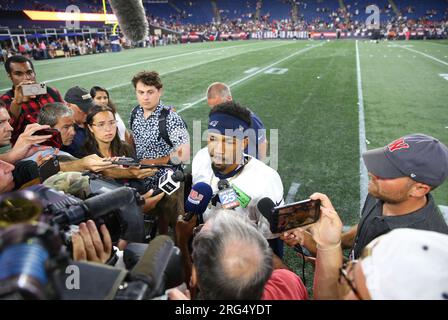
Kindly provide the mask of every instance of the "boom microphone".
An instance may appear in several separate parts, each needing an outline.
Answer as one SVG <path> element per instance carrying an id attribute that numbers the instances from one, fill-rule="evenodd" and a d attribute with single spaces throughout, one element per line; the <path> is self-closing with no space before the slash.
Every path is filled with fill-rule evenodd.
<path id="1" fill-rule="evenodd" d="M 122 31 L 126 38 L 132 41 L 136 42 L 144 40 L 148 34 L 149 26 L 146 17 L 145 10 L 142 3 L 142 0 L 109 0 L 109 2 L 115 15 L 116 15 L 119 25 Z"/>
<path id="2" fill-rule="evenodd" d="M 184 216 L 184 221 L 189 221 L 195 215 L 201 216 L 205 212 L 210 201 L 212 197 L 213 192 L 211 186 L 203 182 L 199 182 L 193 185 L 189 195 L 185 203 L 185 210 L 186 214 Z"/>

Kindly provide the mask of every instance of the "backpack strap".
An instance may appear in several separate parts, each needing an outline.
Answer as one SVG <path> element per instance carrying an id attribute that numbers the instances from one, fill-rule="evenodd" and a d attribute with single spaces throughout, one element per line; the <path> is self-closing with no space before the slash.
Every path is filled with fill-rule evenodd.
<path id="1" fill-rule="evenodd" d="M 170 112 L 170 108 L 163 107 L 159 116 L 158 121 L 159 133 L 161 138 L 172 148 L 173 146 L 172 142 L 169 137 L 167 129 L 167 118 Z"/>
<path id="2" fill-rule="evenodd" d="M 133 131 L 133 123 L 135 119 L 137 111 L 139 106 L 135 106 L 132 110 L 130 116 L 130 130 Z"/>

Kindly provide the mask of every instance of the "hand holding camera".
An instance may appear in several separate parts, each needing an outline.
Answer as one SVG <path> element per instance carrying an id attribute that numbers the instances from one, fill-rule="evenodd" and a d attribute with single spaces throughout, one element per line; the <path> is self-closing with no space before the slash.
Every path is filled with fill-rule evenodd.
<path id="1" fill-rule="evenodd" d="M 81 261 L 86 260 L 91 262 L 104 263 L 110 258 L 112 250 L 112 242 L 111 237 L 107 228 L 103 223 L 100 228 L 102 239 L 95 224 L 92 220 L 88 220 L 87 223 L 81 223 L 79 226 L 79 233 L 72 234 L 73 259 L 76 261 Z"/>

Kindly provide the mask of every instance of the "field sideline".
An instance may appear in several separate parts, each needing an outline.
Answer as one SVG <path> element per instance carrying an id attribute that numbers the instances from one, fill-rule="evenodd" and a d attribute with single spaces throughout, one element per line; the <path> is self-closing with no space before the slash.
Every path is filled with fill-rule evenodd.
<path id="1" fill-rule="evenodd" d="M 282 176 L 286 194 L 292 182 L 301 184 L 295 199 L 301 199 L 314 190 L 328 192 L 348 213 L 359 211 L 356 205 L 359 200 L 359 165 L 355 159 L 359 158 L 358 103 L 358 80 L 356 76 L 356 41 L 247 41 L 192 44 L 130 50 L 114 53 L 34 62 L 39 80 L 55 87 L 64 94 L 69 87 L 78 85 L 89 88 L 93 85 L 100 85 L 108 88 L 123 117 L 127 120 L 129 112 L 136 103 L 130 79 L 139 70 L 156 70 L 161 74 L 165 85 L 164 102 L 177 108 L 192 129 L 192 120 L 202 120 L 204 129 L 208 111 L 203 92 L 212 81 L 223 81 L 231 85 L 235 99 L 248 106 L 261 116 L 267 128 L 279 129 L 279 172 Z M 365 133 L 368 149 L 383 145 L 392 139 L 411 132 L 421 132 L 433 135 L 448 143 L 448 115 L 446 108 L 448 97 L 448 81 L 441 75 L 448 74 L 448 42 L 424 41 L 371 43 L 362 40 L 359 44 L 359 58 L 365 114 Z M 448 205 L 448 186 L 434 192 L 439 204 Z M 10 85 L 5 73 L 1 70 L 0 86 L 2 93 Z"/>

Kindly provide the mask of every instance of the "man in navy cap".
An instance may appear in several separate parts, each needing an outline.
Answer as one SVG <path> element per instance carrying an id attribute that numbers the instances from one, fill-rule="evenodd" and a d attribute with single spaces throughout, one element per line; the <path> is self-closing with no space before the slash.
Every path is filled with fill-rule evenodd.
<path id="1" fill-rule="evenodd" d="M 366 245 L 375 238 L 397 228 L 408 228 L 432 231 L 448 234 L 448 227 L 438 209 L 430 192 L 442 184 L 448 178 L 448 148 L 436 138 L 422 134 L 411 134 L 396 140 L 384 147 L 367 151 L 362 155 L 369 174 L 370 180 L 368 188 L 369 192 L 362 211 L 360 222 L 342 235 L 342 247 L 347 248 L 352 248 L 351 258 L 358 259 Z M 290 245 L 300 244 L 306 246 L 311 251 L 315 251 L 315 246 L 308 232 L 296 229 L 283 235 L 284 241 Z M 333 209 L 328 197 L 322 194 L 312 195 L 320 198 Z"/>

